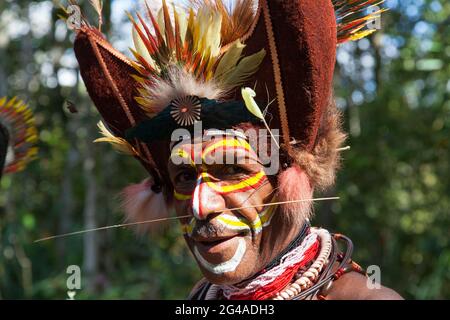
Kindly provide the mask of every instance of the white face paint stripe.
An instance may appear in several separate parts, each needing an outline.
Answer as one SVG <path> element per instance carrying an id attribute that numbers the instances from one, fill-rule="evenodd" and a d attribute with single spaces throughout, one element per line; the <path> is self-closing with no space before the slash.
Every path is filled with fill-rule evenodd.
<path id="1" fill-rule="evenodd" d="M 244 239 L 240 238 L 239 241 L 238 247 L 233 257 L 229 260 L 225 262 L 216 265 L 209 262 L 204 259 L 199 252 L 195 244 L 194 247 L 194 254 L 197 259 L 203 267 L 212 273 L 217 274 L 223 274 L 223 273 L 235 271 L 238 266 L 241 262 L 246 250 L 246 243 Z"/>
<path id="2" fill-rule="evenodd" d="M 230 229 L 235 230 L 250 230 L 252 227 L 255 231 L 256 234 L 262 231 L 262 228 L 269 226 L 274 215 L 273 214 L 275 210 L 276 206 L 270 206 L 263 210 L 258 216 L 253 223 L 249 223 L 246 218 L 233 216 L 234 215 L 224 214 L 220 215 L 217 219 L 218 222 Z"/>
<path id="3" fill-rule="evenodd" d="M 193 196 L 192 201 L 192 208 L 194 216 L 198 219 L 203 219 L 201 218 L 200 207 L 200 189 L 202 182 L 202 177 L 199 177 L 197 181 Z"/>

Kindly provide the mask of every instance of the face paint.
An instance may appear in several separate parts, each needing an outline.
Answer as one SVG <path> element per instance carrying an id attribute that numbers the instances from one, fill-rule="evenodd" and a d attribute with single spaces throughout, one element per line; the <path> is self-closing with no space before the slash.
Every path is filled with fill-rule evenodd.
<path id="1" fill-rule="evenodd" d="M 224 158 L 220 156 L 226 151 L 231 149 L 236 152 L 243 151 L 248 154 L 256 158 L 257 157 L 253 150 L 247 141 L 240 139 L 235 138 L 231 139 L 227 139 L 221 140 L 204 149 L 202 153 L 202 159 L 203 163 L 208 163 L 207 157 L 211 155 L 215 155 L 216 160 L 221 160 Z"/>
<path id="2" fill-rule="evenodd" d="M 225 262 L 218 264 L 212 264 L 202 257 L 198 250 L 196 245 L 194 245 L 194 254 L 196 258 L 202 266 L 210 272 L 214 274 L 221 274 L 234 271 L 241 262 L 242 258 L 243 258 L 246 251 L 246 244 L 245 240 L 241 238 L 239 242 L 238 246 L 234 255 L 231 259 Z"/>
<path id="3" fill-rule="evenodd" d="M 192 199 L 192 211 L 194 215 L 197 219 L 203 219 L 203 213 L 202 215 L 203 210 L 201 201 L 200 197 L 206 195 L 200 191 L 203 185 L 202 178 L 203 177 L 199 177 L 197 180 L 196 187 L 195 187 Z"/>
<path id="4" fill-rule="evenodd" d="M 261 232 L 263 228 L 269 226 L 274 213 L 277 206 L 268 206 L 263 210 L 253 222 L 249 222 L 248 220 L 243 217 L 237 217 L 233 215 L 223 214 L 217 217 L 217 221 L 231 230 L 242 231 L 250 230 L 254 230 L 255 234 Z"/>
<path id="5" fill-rule="evenodd" d="M 174 149 L 171 153 L 170 158 L 173 163 L 178 165 L 183 164 L 188 164 L 195 168 L 195 163 L 193 158 L 191 154 L 190 154 L 185 150 L 180 147 Z"/>
<path id="6" fill-rule="evenodd" d="M 222 225 L 231 230 L 238 231 L 249 231 L 253 229 L 256 234 L 262 231 L 262 229 L 270 225 L 271 221 L 276 210 L 277 206 L 268 206 L 259 214 L 257 219 L 252 223 L 243 217 L 238 217 L 233 215 L 227 214 L 223 214 L 219 215 L 216 219 Z M 186 224 L 182 224 L 181 226 L 183 234 L 190 237 L 192 235 L 192 231 L 195 225 L 195 218 L 193 218 Z M 275 201 L 274 198 L 271 202 Z"/>
<path id="7" fill-rule="evenodd" d="M 243 207 L 252 203 L 247 200 L 257 191 L 268 182 L 264 169 L 259 163 L 256 155 L 246 140 L 229 138 L 218 141 L 214 141 L 205 147 L 201 153 L 201 163 L 195 163 L 192 149 L 188 150 L 188 147 L 181 151 L 177 150 L 172 150 L 172 157 L 182 159 L 185 167 L 174 171 L 173 179 L 179 183 L 175 184 L 174 197 L 179 203 L 185 212 L 190 211 L 193 215 L 189 222 L 182 225 L 182 230 L 198 263 L 206 270 L 211 273 L 217 275 L 235 271 L 243 261 L 248 249 L 252 248 L 247 242 L 257 241 L 251 234 L 256 235 L 261 233 L 264 227 L 269 225 L 277 206 L 265 206 L 261 212 L 257 212 L 257 209 L 240 212 L 236 214 L 227 213 L 227 206 L 224 201 Z M 217 227 L 218 235 L 238 235 L 225 245 L 226 258 L 233 255 L 231 259 L 220 263 L 205 248 L 205 244 L 198 243 L 193 239 L 197 237 L 196 225 L 199 220 L 205 220 L 209 214 L 218 212 L 211 221 L 211 225 Z M 228 172 L 227 163 L 222 167 L 217 165 L 226 158 L 233 156 L 233 160 L 240 159 L 255 161 L 255 164 L 241 163 L 243 171 L 232 168 L 232 172 Z M 200 234 L 208 229 L 198 229 Z M 195 171 L 190 169 L 185 166 L 190 165 Z M 257 197 L 259 204 L 263 198 Z M 196 181 L 192 180 L 197 174 Z M 209 262 L 214 260 L 218 263 Z M 211 164 L 207 162 L 213 160 Z M 225 178 L 221 178 L 224 173 Z"/>
<path id="8" fill-rule="evenodd" d="M 266 182 L 267 178 L 263 170 L 245 180 L 239 182 L 235 184 L 230 184 L 224 185 L 213 182 L 210 177 L 207 173 L 203 173 L 202 176 L 203 180 L 209 187 L 215 191 L 220 194 L 225 194 L 237 192 L 243 192 L 247 191 L 251 189 L 256 189 L 265 182 Z"/>
<path id="9" fill-rule="evenodd" d="M 175 189 L 174 194 L 174 198 L 179 201 L 186 201 L 192 199 L 192 195 L 188 194 L 186 194 L 178 193 Z"/>
<path id="10" fill-rule="evenodd" d="M 195 218 L 191 218 L 191 220 L 186 224 L 182 224 L 181 226 L 183 234 L 190 237 L 192 236 L 192 232 L 194 228 L 195 224 Z"/>

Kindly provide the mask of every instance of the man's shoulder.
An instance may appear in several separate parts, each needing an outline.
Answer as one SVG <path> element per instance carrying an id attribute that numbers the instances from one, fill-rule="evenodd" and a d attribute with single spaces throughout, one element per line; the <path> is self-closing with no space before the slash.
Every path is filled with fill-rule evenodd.
<path id="1" fill-rule="evenodd" d="M 404 300 L 398 293 L 391 289 L 383 286 L 377 287 L 370 287 L 367 277 L 357 272 L 352 271 L 344 275 L 336 281 L 333 284 L 326 298 L 330 300 Z"/>

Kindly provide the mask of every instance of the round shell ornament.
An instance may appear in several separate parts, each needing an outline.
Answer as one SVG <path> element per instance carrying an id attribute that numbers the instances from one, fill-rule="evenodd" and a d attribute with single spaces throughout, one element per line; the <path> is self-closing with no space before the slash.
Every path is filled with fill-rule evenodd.
<path id="1" fill-rule="evenodd" d="M 176 122 L 178 124 L 182 126 L 191 126 L 196 122 L 200 120 L 201 108 L 201 103 L 198 97 L 194 96 L 184 96 L 186 97 L 178 98 L 172 101 L 172 106 L 170 114 Z"/>

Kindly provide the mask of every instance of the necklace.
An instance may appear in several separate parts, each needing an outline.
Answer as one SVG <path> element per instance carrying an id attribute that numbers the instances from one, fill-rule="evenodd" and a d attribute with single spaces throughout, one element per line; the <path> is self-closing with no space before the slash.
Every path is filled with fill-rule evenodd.
<path id="1" fill-rule="evenodd" d="M 301 273 L 301 271 L 296 274 L 297 279 L 291 284 L 281 291 L 277 293 L 273 300 L 289 300 L 293 298 L 312 286 L 318 278 L 325 264 L 327 264 L 331 251 L 332 243 L 331 236 L 329 232 L 324 229 L 320 229 L 312 228 L 311 230 L 312 234 L 316 234 L 320 240 L 320 252 L 317 258 L 307 270 Z"/>
<path id="2" fill-rule="evenodd" d="M 310 233 L 303 240 L 300 245 L 278 259 L 280 263 L 271 269 L 266 268 L 255 277 L 243 284 L 248 286 L 238 288 L 231 286 L 228 292 L 226 287 L 205 282 L 191 298 L 195 299 L 215 300 L 227 298 L 237 299 L 241 298 L 250 300 L 255 299 L 292 300 L 311 299 L 315 298 L 323 300 L 325 299 L 333 283 L 346 273 L 354 271 L 365 275 L 365 271 L 351 259 L 353 248 L 352 240 L 341 234 L 330 234 L 327 230 L 318 228 L 310 228 Z M 288 282 L 283 286 L 278 286 L 279 289 L 272 293 L 267 291 L 266 294 L 254 294 L 259 288 L 259 293 L 265 284 L 280 280 L 269 276 L 277 274 L 277 270 L 283 269 L 282 265 L 286 266 L 286 261 L 289 257 L 290 262 L 294 264 L 299 263 L 300 267 L 293 274 Z M 313 256 L 309 259 L 304 259 L 307 251 L 314 252 L 313 246 L 307 244 L 315 235 L 318 246 Z M 337 241 L 342 241 L 345 247 L 344 251 L 338 253 L 338 248 Z M 262 280 L 273 279 L 264 283 Z M 239 294 L 247 293 L 247 297 Z M 256 287 L 251 285 L 256 283 Z M 300 263 L 301 260 L 306 263 Z M 233 296 L 234 293 L 239 296 Z M 258 285 L 257 281 L 261 281 Z M 305 254 L 298 254 L 302 252 Z M 283 272 L 281 276 L 285 275 Z"/>

